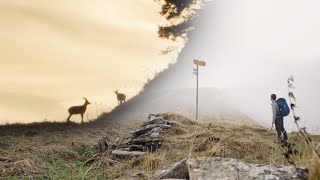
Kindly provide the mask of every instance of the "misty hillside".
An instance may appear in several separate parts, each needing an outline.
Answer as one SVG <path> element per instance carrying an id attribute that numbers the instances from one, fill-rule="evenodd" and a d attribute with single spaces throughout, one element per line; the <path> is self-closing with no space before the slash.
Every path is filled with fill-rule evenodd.
<path id="1" fill-rule="evenodd" d="M 169 112 L 180 113 L 185 115 L 192 119 L 195 117 L 195 94 L 196 78 L 192 71 L 195 65 L 193 63 L 193 59 L 198 58 L 203 58 L 207 51 L 211 49 L 210 47 L 198 46 L 204 41 L 207 46 L 210 39 L 207 39 L 201 31 L 206 30 L 207 33 L 213 28 L 210 24 L 208 18 L 200 18 L 196 25 L 196 30 L 191 33 L 188 41 L 182 49 L 178 56 L 176 64 L 170 64 L 168 68 L 156 74 L 154 78 L 147 83 L 139 94 L 120 106 L 116 107 L 112 112 L 103 115 L 98 119 L 107 121 L 116 119 L 119 120 L 127 120 L 139 118 L 143 119 L 147 117 L 149 113 L 158 113 Z M 225 93 L 217 88 L 211 87 L 201 87 L 202 83 L 202 79 L 211 79 L 206 75 L 202 75 L 200 67 L 199 77 L 200 75 L 199 104 L 199 114 L 200 118 L 209 116 L 210 118 L 223 119 L 223 118 L 232 119 L 238 121 L 253 121 L 247 115 L 236 108 L 226 100 Z M 210 12 L 215 6 L 209 2 L 204 10 L 200 11 L 200 16 L 206 17 L 210 16 Z M 212 67 L 212 63 L 215 59 L 204 59 L 207 63 L 208 67 L 204 67 L 203 69 Z"/>
<path id="2" fill-rule="evenodd" d="M 186 88 L 184 89 L 159 89 L 153 91 L 150 89 L 133 98 L 127 102 L 115 108 L 112 112 L 103 115 L 97 120 L 99 121 L 103 120 L 107 121 L 112 120 L 130 120 L 140 118 L 145 119 L 150 113 L 171 112 L 187 115 L 190 119 L 194 119 L 195 115 L 195 88 Z M 214 88 L 199 88 L 199 115 L 200 119 L 202 118 L 209 117 L 217 119 L 228 119 L 240 121 L 251 121 L 249 117 L 237 110 L 232 108 L 229 104 L 226 103 L 222 93 L 218 89 Z"/>
<path id="3" fill-rule="evenodd" d="M 189 39 L 179 54 L 176 63 L 160 73 L 144 87 L 144 91 L 138 95 L 143 99 L 150 101 L 157 98 L 144 98 L 156 94 L 167 94 L 167 90 L 173 90 L 172 95 L 177 91 L 194 88 L 196 79 L 192 71 L 194 67 L 193 59 L 199 59 L 207 62 L 207 66 L 200 68 L 199 77 L 199 87 L 216 87 L 229 103 L 231 111 L 239 111 L 257 121 L 270 125 L 271 118 L 270 95 L 274 93 L 283 98 L 289 99 L 288 94 L 287 80 L 292 74 L 295 78 L 297 83 L 296 96 L 299 101 L 299 111 L 303 120 L 303 125 L 307 127 L 309 132 L 320 133 L 316 104 L 320 101 L 318 93 L 320 87 L 317 83 L 311 83 L 310 78 L 315 82 L 319 81 L 319 65 L 318 56 L 313 56 L 312 47 L 307 46 L 299 39 L 288 48 L 282 51 L 281 45 L 286 47 L 288 39 L 292 40 L 297 38 L 297 34 L 307 40 L 309 45 L 313 44 L 318 47 L 318 39 L 310 38 L 306 32 L 298 33 L 294 24 L 279 24 L 280 19 L 295 21 L 295 12 L 299 7 L 299 3 L 295 3 L 288 9 L 285 1 L 279 9 L 269 4 L 266 8 L 271 11 L 275 10 L 280 18 L 272 17 L 268 20 L 269 14 L 264 11 L 254 11 L 264 7 L 259 5 L 255 10 L 255 6 L 241 2 L 235 3 L 224 1 L 215 2 L 207 3 L 204 9 L 200 11 L 200 17 L 196 24 L 195 29 L 190 35 Z M 219 95 L 208 93 L 200 94 L 201 101 L 206 103 L 209 96 L 213 96 L 213 104 L 222 99 Z M 192 107 L 194 92 L 185 106 L 177 105 L 176 109 L 181 108 L 190 112 L 194 112 L 188 107 Z M 291 114 L 285 124 L 289 131 L 295 130 L 295 125 Z M 256 27 L 256 19 L 252 16 L 245 16 L 246 10 L 253 15 L 257 14 L 261 19 L 263 26 Z M 303 21 L 296 22 L 313 29 L 316 24 Z M 262 30 L 262 27 L 277 27 L 278 25 L 284 29 L 280 31 L 273 29 Z M 171 96 L 170 103 L 179 102 L 178 96 Z M 283 15 L 281 8 L 286 8 L 291 16 Z M 310 14 L 304 13 L 302 17 L 313 18 Z M 139 97 L 136 97 L 134 101 L 138 101 Z M 219 108 L 211 108 L 215 109 L 219 112 Z"/>
<path id="4" fill-rule="evenodd" d="M 141 92 L 124 104 L 119 107 L 116 107 L 112 112 L 102 115 L 99 119 L 105 120 L 122 119 L 132 119 L 132 117 L 146 118 L 149 113 L 170 112 L 181 113 L 191 118 L 195 117 L 195 93 L 196 78 L 192 71 L 194 67 L 193 59 L 199 57 L 203 57 L 203 54 L 206 54 L 210 47 L 198 46 L 204 41 L 206 45 L 210 41 L 206 39 L 202 31 L 210 32 L 211 26 L 206 17 L 210 15 L 208 12 L 214 8 L 214 4 L 208 3 L 205 9 L 201 10 L 199 15 L 204 18 L 200 18 L 196 25 L 196 30 L 191 33 L 188 41 L 182 49 L 175 64 L 171 65 L 166 69 L 161 72 L 157 73 L 155 77 L 146 84 Z M 200 118 L 205 116 L 216 117 L 216 119 L 225 118 L 240 120 L 251 120 L 247 115 L 227 102 L 225 95 L 225 93 L 216 88 L 210 87 L 201 87 L 202 83 L 201 82 L 202 78 L 208 79 L 209 77 L 202 76 L 200 67 L 199 77 L 200 75 L 199 104 L 199 114 Z M 208 66 L 212 65 L 213 59 L 206 59 Z"/>

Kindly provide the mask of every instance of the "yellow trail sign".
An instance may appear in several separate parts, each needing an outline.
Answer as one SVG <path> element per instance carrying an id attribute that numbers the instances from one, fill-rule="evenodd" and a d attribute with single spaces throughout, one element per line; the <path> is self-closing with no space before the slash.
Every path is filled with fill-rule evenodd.
<path id="1" fill-rule="evenodd" d="M 200 66 L 205 66 L 206 64 L 206 62 L 205 61 L 193 60 L 194 64 Z"/>

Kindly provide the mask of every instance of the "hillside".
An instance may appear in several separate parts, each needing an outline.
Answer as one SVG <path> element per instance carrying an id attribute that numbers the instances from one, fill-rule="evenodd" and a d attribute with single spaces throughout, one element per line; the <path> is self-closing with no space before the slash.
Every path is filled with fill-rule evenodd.
<path id="1" fill-rule="evenodd" d="M 250 122 L 242 122 L 225 119 L 219 119 L 207 117 L 198 122 L 195 122 L 183 116 L 174 114 L 168 114 L 169 118 L 185 125 L 185 127 L 174 127 L 166 132 L 164 141 L 160 149 L 153 153 L 148 153 L 145 157 L 129 158 L 119 158 L 107 152 L 100 154 L 100 158 L 96 160 L 91 164 L 87 164 L 88 160 L 98 153 L 97 148 L 97 142 L 105 135 L 113 141 L 118 137 L 128 137 L 129 131 L 138 127 L 147 120 L 138 120 L 101 123 L 88 123 L 83 125 L 59 123 L 47 123 L 23 125 L 11 125 L 0 127 L 0 164 L 1 178 L 8 179 L 32 178 L 41 179 L 104 179 L 132 179 L 134 174 L 141 173 L 150 178 L 157 171 L 164 168 L 173 163 L 177 162 L 186 157 L 224 157 L 237 158 L 246 162 L 265 164 L 288 164 L 282 155 L 284 149 L 273 142 L 276 136 L 275 132 Z M 301 157 L 295 156 L 294 158 L 298 166 L 305 166 L 309 164 L 308 160 L 311 155 L 309 151 L 303 144 L 303 140 L 294 133 L 290 133 L 290 141 L 301 145 L 299 150 L 303 153 Z M 314 143 L 320 143 L 320 136 L 313 136 Z"/>
<path id="2" fill-rule="evenodd" d="M 111 121 L 129 121 L 137 119 L 146 119 L 150 113 L 154 113 L 169 112 L 182 114 L 190 119 L 194 119 L 195 115 L 195 93 L 196 93 L 194 88 L 182 88 L 172 89 L 168 88 L 166 89 L 150 90 L 143 92 L 137 96 L 132 98 L 127 102 L 115 108 L 109 113 L 104 114 L 99 117 L 98 121 L 104 122 Z M 224 118 L 233 119 L 236 121 L 252 121 L 249 117 L 244 114 L 236 109 L 232 108 L 230 104 L 226 103 L 224 98 L 222 94 L 218 89 L 211 87 L 204 88 L 199 88 L 199 115 L 200 119 L 208 117 L 213 118 L 219 119 Z"/>

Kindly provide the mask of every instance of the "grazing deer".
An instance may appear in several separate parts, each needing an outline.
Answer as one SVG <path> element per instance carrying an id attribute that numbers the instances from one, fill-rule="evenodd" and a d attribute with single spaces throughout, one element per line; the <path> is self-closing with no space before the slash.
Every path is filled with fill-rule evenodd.
<path id="1" fill-rule="evenodd" d="M 73 106 L 68 109 L 69 115 L 68 119 L 67 117 L 67 122 L 69 122 L 71 116 L 77 114 L 81 114 L 81 123 L 83 123 L 83 116 L 86 111 L 87 105 L 91 104 L 90 103 L 86 98 L 84 98 L 85 102 L 82 106 Z"/>
<path id="2" fill-rule="evenodd" d="M 117 90 L 113 93 L 116 93 L 118 102 L 118 106 L 119 105 L 123 103 L 125 103 L 126 98 L 125 94 L 119 93 L 118 94 L 118 90 Z"/>

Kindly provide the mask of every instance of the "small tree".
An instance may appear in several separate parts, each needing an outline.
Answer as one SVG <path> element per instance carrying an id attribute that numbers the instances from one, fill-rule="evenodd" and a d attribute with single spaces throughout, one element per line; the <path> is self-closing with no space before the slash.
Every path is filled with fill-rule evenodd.
<path id="1" fill-rule="evenodd" d="M 160 14 L 165 17 L 168 21 L 168 25 L 160 25 L 158 30 L 158 34 L 160 38 L 165 38 L 173 40 L 176 40 L 177 38 L 181 38 L 187 41 L 189 33 L 194 29 L 194 26 L 198 16 L 197 15 L 203 3 L 203 0 L 155 0 L 153 1 L 157 2 L 161 5 L 161 9 Z"/>

